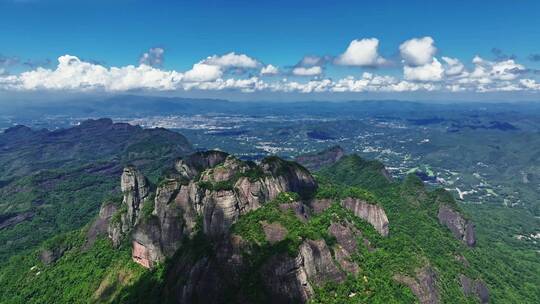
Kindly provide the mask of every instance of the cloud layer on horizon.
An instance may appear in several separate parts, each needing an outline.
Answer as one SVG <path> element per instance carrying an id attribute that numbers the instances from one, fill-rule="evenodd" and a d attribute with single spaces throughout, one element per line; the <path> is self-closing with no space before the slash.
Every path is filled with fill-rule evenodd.
<path id="1" fill-rule="evenodd" d="M 166 70 L 162 68 L 164 60 L 164 48 L 153 48 L 142 54 L 137 65 L 130 65 L 118 67 L 107 67 L 99 63 L 89 62 L 72 55 L 63 55 L 58 58 L 58 64 L 53 68 L 35 67 L 29 70 L 12 75 L 8 73 L 4 66 L 0 65 L 0 90 L 17 91 L 62 90 L 86 92 L 90 91 L 123 92 L 137 90 L 160 91 L 215 90 L 236 90 L 242 92 L 255 92 L 259 91 L 311 93 L 326 92 L 403 92 L 422 91 L 459 92 L 540 91 L 540 84 L 531 71 L 510 56 L 491 61 L 475 55 L 470 64 L 465 64 L 456 58 L 444 56 L 438 58 L 435 43 L 432 37 L 419 37 L 405 41 L 399 47 L 400 62 L 393 62 L 379 54 L 379 41 L 376 37 L 352 40 L 343 53 L 336 56 L 306 56 L 294 67 L 281 67 L 260 61 L 245 54 L 230 53 L 210 56 L 197 62 L 187 71 Z M 324 75 L 329 64 L 333 68 L 348 67 L 347 71 L 353 71 L 350 75 L 334 79 Z M 382 70 L 391 66 L 395 69 L 400 67 L 402 76 L 384 75 Z M 370 70 L 362 71 L 363 67 Z"/>

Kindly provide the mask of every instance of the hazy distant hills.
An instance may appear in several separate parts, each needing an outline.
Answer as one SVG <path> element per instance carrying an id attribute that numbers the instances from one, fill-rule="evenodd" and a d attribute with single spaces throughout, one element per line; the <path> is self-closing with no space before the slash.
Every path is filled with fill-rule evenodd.
<path id="1" fill-rule="evenodd" d="M 223 113 L 227 114 L 260 115 L 282 115 L 287 114 L 310 115 L 358 115 L 362 116 L 371 115 L 388 115 L 405 114 L 409 115 L 419 114 L 423 115 L 443 111 L 447 113 L 468 111 L 472 114 L 479 111 L 495 113 L 509 110 L 522 113 L 540 110 L 540 104 L 528 102 L 517 103 L 518 107 L 514 104 L 502 103 L 482 103 L 478 102 L 462 103 L 433 103 L 406 101 L 386 100 L 345 101 L 341 102 L 310 101 L 288 102 L 256 101 L 248 101 L 236 102 L 219 99 L 207 99 L 151 96 L 124 95 L 109 97 L 83 97 L 57 101 L 51 100 L 47 101 L 23 100 L 5 102 L 0 110 L 0 115 L 9 115 L 21 117 L 38 117 L 44 115 L 69 115 L 91 117 L 120 116 L 163 115 Z"/>

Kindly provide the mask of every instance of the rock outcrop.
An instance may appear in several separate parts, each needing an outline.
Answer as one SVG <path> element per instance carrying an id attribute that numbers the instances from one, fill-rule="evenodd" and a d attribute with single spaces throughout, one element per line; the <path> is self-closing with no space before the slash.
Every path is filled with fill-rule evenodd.
<path id="1" fill-rule="evenodd" d="M 354 274 L 358 273 L 359 269 L 358 265 L 353 261 L 351 256 L 358 251 L 357 237 L 358 237 L 362 234 L 356 228 L 348 223 L 344 225 L 340 223 L 336 223 L 332 222 L 328 229 L 328 234 L 336 238 L 337 243 L 333 249 L 335 258 L 343 270 Z"/>
<path id="2" fill-rule="evenodd" d="M 129 225 L 134 226 L 138 222 L 140 210 L 142 207 L 149 193 L 149 186 L 147 181 L 143 174 L 134 167 L 132 166 L 125 167 L 121 179 L 121 190 L 124 195 L 123 202 L 127 207 L 127 213 L 129 222 Z"/>
<path id="3" fill-rule="evenodd" d="M 98 217 L 92 224 L 89 228 L 86 234 L 86 241 L 83 247 L 85 250 L 91 247 L 94 243 L 98 236 L 103 235 L 107 235 L 111 219 L 116 212 L 117 212 L 118 208 L 114 203 L 106 203 L 101 206 Z"/>
<path id="4" fill-rule="evenodd" d="M 310 283 L 304 265 L 304 261 L 301 255 L 295 258 L 291 257 L 286 254 L 282 254 L 270 258 L 262 268 L 261 275 L 263 279 L 263 283 L 270 295 L 270 303 L 305 303 L 313 296 L 314 292 L 313 288 Z"/>
<path id="5" fill-rule="evenodd" d="M 140 212 L 144 205 L 150 193 L 150 189 L 149 184 L 146 178 L 138 169 L 133 166 L 129 166 L 124 169 L 121 178 L 121 188 L 123 195 L 121 206 L 110 218 L 107 230 L 109 238 L 112 240 L 114 246 L 119 246 L 121 241 L 135 226 L 139 221 L 141 216 Z"/>
<path id="6" fill-rule="evenodd" d="M 323 213 L 326 209 L 330 208 L 333 202 L 331 199 L 315 199 L 310 202 L 310 204 L 311 208 L 314 214 L 318 215 L 319 214 Z"/>
<path id="7" fill-rule="evenodd" d="M 294 201 L 296 202 L 286 203 L 280 204 L 279 207 L 282 211 L 286 211 L 291 210 L 300 221 L 305 222 L 309 219 L 311 215 L 311 211 L 309 207 L 304 204 L 305 203 L 298 201 Z"/>
<path id="8" fill-rule="evenodd" d="M 476 244 L 476 240 L 474 224 L 469 220 L 464 219 L 464 217 L 458 212 L 446 205 L 440 205 L 438 213 L 438 217 L 439 223 L 445 226 L 450 229 L 454 236 L 459 240 L 464 242 L 468 246 L 473 248 Z"/>
<path id="9" fill-rule="evenodd" d="M 183 177 L 187 179 L 192 179 L 196 177 L 200 174 L 206 169 L 214 167 L 219 164 L 225 161 L 228 155 L 227 153 L 219 151 L 208 151 L 204 152 L 198 152 L 188 156 L 184 158 L 178 159 L 175 163 L 175 168 L 179 174 Z"/>
<path id="10" fill-rule="evenodd" d="M 306 240 L 300 247 L 300 254 L 303 260 L 305 271 L 310 281 L 316 284 L 321 284 L 328 281 L 339 282 L 343 281 L 345 278 L 345 274 L 335 266 L 332 255 L 327 245 L 324 240 Z"/>
<path id="11" fill-rule="evenodd" d="M 162 240 L 160 226 L 156 217 L 152 217 L 152 218 L 142 221 L 137 225 L 132 234 L 132 257 L 134 261 L 147 268 L 152 268 L 158 263 L 164 261 L 165 257 Z"/>
<path id="12" fill-rule="evenodd" d="M 389 232 L 389 222 L 385 212 L 383 208 L 377 205 L 368 203 L 362 200 L 358 199 L 351 198 L 347 198 L 341 201 L 342 206 L 350 210 L 357 216 L 363 219 L 369 223 L 383 236 L 387 236 Z"/>
<path id="13" fill-rule="evenodd" d="M 54 248 L 48 249 L 43 249 L 39 254 L 39 258 L 44 265 L 49 265 L 55 262 L 63 256 L 64 254 L 68 249 L 67 247 L 63 245 L 59 245 Z"/>
<path id="14" fill-rule="evenodd" d="M 163 178 L 158 187 L 153 202 L 148 200 L 149 194 L 148 181 L 133 167 L 126 168 L 122 177 L 123 203 L 127 208 L 127 213 L 119 215 L 115 224 L 110 225 L 109 234 L 115 243 L 128 231 L 132 230 L 133 260 L 146 267 L 152 267 L 175 253 L 186 238 L 192 236 L 199 223 L 202 232 L 211 239 L 218 241 L 228 234 L 229 229 L 241 215 L 256 209 L 284 192 L 295 192 L 306 198 L 311 196 L 317 187 L 315 180 L 306 169 L 297 164 L 274 157 L 265 158 L 260 165 L 242 161 L 221 151 L 209 151 L 196 153 L 175 162 L 175 170 Z M 152 214 L 140 215 L 144 204 L 153 204 Z M 290 206 L 299 212 L 303 212 L 305 207 L 300 201 Z M 307 213 L 300 215 L 307 218 Z"/>
<path id="15" fill-rule="evenodd" d="M 481 280 L 473 280 L 468 277 L 464 275 L 460 275 L 460 281 L 464 295 L 469 296 L 476 296 L 480 301 L 480 303 L 489 303 L 489 291 L 485 283 Z"/>
<path id="16" fill-rule="evenodd" d="M 305 303 L 313 296 L 314 292 L 312 284 L 322 284 L 328 282 L 342 282 L 345 278 L 345 273 L 340 270 L 335 264 L 330 251 L 324 240 L 305 240 L 300 247 L 299 254 L 295 257 L 291 257 L 285 254 L 277 255 L 270 258 L 263 266 L 261 270 L 261 276 L 266 289 L 271 293 L 271 303 Z"/>
<path id="17" fill-rule="evenodd" d="M 310 170 L 315 171 L 325 166 L 328 166 L 333 164 L 340 160 L 345 154 L 345 151 L 339 146 L 334 146 L 315 153 L 301 155 L 295 158 L 295 161 L 301 164 Z"/>
<path id="18" fill-rule="evenodd" d="M 440 303 L 440 296 L 437 287 L 436 283 L 437 277 L 435 272 L 430 266 L 425 266 L 416 270 L 416 275 L 414 278 L 412 277 L 400 274 L 393 275 L 394 280 L 409 287 L 414 295 L 416 296 L 421 304 L 436 304 Z"/>

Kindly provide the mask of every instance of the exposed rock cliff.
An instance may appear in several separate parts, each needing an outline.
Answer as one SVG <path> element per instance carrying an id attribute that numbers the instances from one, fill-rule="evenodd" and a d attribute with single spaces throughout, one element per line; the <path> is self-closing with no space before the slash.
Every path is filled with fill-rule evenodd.
<path id="1" fill-rule="evenodd" d="M 316 284 L 320 284 L 331 281 L 336 282 L 342 282 L 345 278 L 345 273 L 338 269 L 334 263 L 331 252 L 324 240 L 306 240 L 300 247 L 300 255 L 303 259 L 305 271 L 310 281 Z"/>
<path id="2" fill-rule="evenodd" d="M 92 224 L 89 228 L 86 234 L 86 242 L 83 248 L 86 249 L 90 248 L 94 243 L 97 237 L 101 235 L 107 235 L 111 219 L 118 209 L 114 203 L 107 202 L 101 206 L 98 217 Z"/>
<path id="3" fill-rule="evenodd" d="M 462 241 L 468 246 L 473 248 L 476 244 L 476 240 L 474 224 L 470 221 L 463 218 L 463 217 L 460 213 L 445 205 L 441 205 L 439 208 L 438 215 L 439 222 L 449 228 L 457 239 Z"/>
<path id="4" fill-rule="evenodd" d="M 201 173 L 206 169 L 214 167 L 219 164 L 225 161 L 225 160 L 228 155 L 227 153 L 219 151 L 207 151 L 205 152 L 198 152 L 188 156 L 184 158 L 178 159 L 175 163 L 175 168 L 180 175 L 188 179 L 192 179 Z"/>
<path id="5" fill-rule="evenodd" d="M 122 177 L 123 203 L 113 217 L 109 216 L 109 235 L 116 242 L 127 234 L 132 245 L 132 259 L 144 267 L 152 268 L 166 260 L 168 269 L 165 289 L 177 303 L 221 303 L 225 301 L 247 303 L 253 300 L 250 289 L 263 290 L 271 303 L 306 303 L 316 295 L 315 291 L 327 283 L 343 283 L 348 276 L 361 274 L 362 265 L 358 257 L 360 246 L 365 246 L 370 253 L 376 250 L 358 228 L 359 219 L 366 221 L 382 236 L 389 236 L 389 223 L 385 210 L 380 206 L 361 199 L 348 197 L 340 201 L 341 206 L 332 206 L 333 199 L 314 199 L 317 184 L 309 172 L 300 165 L 274 157 L 262 160 L 260 164 L 245 162 L 219 151 L 197 153 L 176 161 L 174 169 L 163 176 L 153 194 L 145 177 L 134 167 L 127 167 Z M 392 279 L 409 287 L 421 304 L 440 304 L 437 273 L 429 265 L 415 270 L 415 275 L 395 274 Z M 467 222 L 445 204 L 441 203 L 440 220 L 445 219 L 454 227 L 462 227 L 466 241 Z M 487 291 L 484 284 L 461 278 L 464 295 L 475 295 L 484 300 Z M 303 225 L 308 229 L 313 220 L 322 220 L 319 215 L 327 213 L 323 217 L 328 221 L 321 235 L 297 234 L 296 227 Z M 344 207 L 360 219 L 344 218 L 326 209 Z M 285 192 L 295 192 L 300 195 L 279 195 Z M 232 233 L 230 228 L 240 220 Z M 247 223 L 240 218 L 246 214 Z M 260 213 L 246 213 L 260 209 Z M 327 243 L 328 237 L 333 241 Z M 272 204 L 264 205 L 273 200 Z"/>
<path id="6" fill-rule="evenodd" d="M 55 262 L 62 257 L 64 253 L 68 248 L 65 248 L 67 247 L 61 245 L 54 248 L 48 249 L 44 249 L 40 252 L 39 257 L 39 258 L 45 265 L 49 265 Z"/>
<path id="7" fill-rule="evenodd" d="M 110 237 L 117 243 L 120 236 L 134 227 L 132 236 L 133 244 L 133 259 L 145 267 L 152 267 L 175 253 L 186 237 L 192 236 L 198 223 L 208 237 L 217 241 L 228 233 L 230 227 L 242 214 L 258 208 L 266 202 L 276 198 L 281 192 L 295 192 L 304 197 L 310 197 L 316 189 L 316 182 L 309 172 L 298 164 L 271 157 L 263 160 L 260 165 L 244 162 L 223 152 L 217 151 L 209 151 L 196 153 L 185 158 L 177 160 L 175 164 L 175 171 L 164 178 L 156 190 L 155 201 L 148 201 L 149 193 L 148 181 L 133 167 L 127 167 L 122 176 L 123 203 L 127 208 L 127 212 L 118 216 L 120 220 L 112 224 L 110 229 Z M 144 204 L 153 204 L 151 215 L 140 215 Z"/>
<path id="8" fill-rule="evenodd" d="M 127 206 L 128 223 L 132 226 L 138 222 L 140 210 L 149 193 L 149 186 L 147 181 L 143 174 L 134 167 L 132 166 L 125 167 L 121 179 L 121 190 L 124 196 L 123 199 L 123 204 Z"/>
<path id="9" fill-rule="evenodd" d="M 309 282 L 307 274 L 304 265 L 304 261 L 301 255 L 294 258 L 284 254 L 271 257 L 263 267 L 261 272 L 261 276 L 264 284 L 271 296 L 270 303 L 305 303 L 309 298 L 313 296 L 314 292 L 313 288 Z"/>
<path id="10" fill-rule="evenodd" d="M 285 254 L 272 256 L 263 266 L 261 271 L 261 275 L 264 284 L 272 296 L 271 303 L 305 303 L 314 295 L 313 284 L 319 285 L 328 282 L 342 282 L 346 276 L 335 264 L 330 251 L 324 240 L 305 240 L 300 247 L 299 254 L 295 257 L 291 257 Z"/>
<path id="11" fill-rule="evenodd" d="M 480 301 L 480 303 L 489 303 L 489 291 L 485 283 L 481 280 L 473 280 L 468 277 L 464 275 L 460 275 L 460 282 L 462 287 L 463 293 L 467 296 L 476 296 Z"/>
<path id="12" fill-rule="evenodd" d="M 335 223 L 333 222 L 328 229 L 330 235 L 336 238 L 337 243 L 333 249 L 335 258 L 343 270 L 352 273 L 356 274 L 359 270 L 359 266 L 354 262 L 352 260 L 351 256 L 357 252 L 358 248 L 357 239 L 361 234 L 356 228 L 348 223 L 346 225 L 339 223 Z"/>
<path id="13" fill-rule="evenodd" d="M 385 212 L 383 208 L 377 205 L 371 204 L 359 199 L 347 198 L 341 202 L 342 206 L 350 210 L 357 216 L 365 220 L 371 224 L 382 236 L 387 236 L 389 232 L 389 222 Z"/>

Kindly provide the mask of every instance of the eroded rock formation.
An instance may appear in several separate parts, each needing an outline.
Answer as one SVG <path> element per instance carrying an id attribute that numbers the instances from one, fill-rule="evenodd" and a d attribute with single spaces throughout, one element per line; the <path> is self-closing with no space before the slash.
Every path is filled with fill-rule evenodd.
<path id="1" fill-rule="evenodd" d="M 342 206 L 350 210 L 357 216 L 365 220 L 371 224 L 382 236 L 387 236 L 389 232 L 389 222 L 385 212 L 383 208 L 377 205 L 368 203 L 362 200 L 358 199 L 350 198 L 346 198 L 341 202 Z"/>
<path id="2" fill-rule="evenodd" d="M 295 257 L 291 257 L 286 254 L 282 254 L 273 256 L 263 265 L 261 272 L 261 276 L 266 289 L 271 293 L 271 303 L 305 303 L 313 296 L 314 292 L 312 284 L 322 284 L 326 282 L 342 282 L 347 275 L 335 265 L 331 252 L 324 240 L 306 240 L 300 245 L 299 254 Z"/>
<path id="3" fill-rule="evenodd" d="M 480 303 L 489 303 L 489 291 L 485 283 L 481 280 L 473 280 L 466 276 L 462 274 L 460 277 L 460 281 L 464 295 L 469 296 L 476 296 L 480 301 Z"/>
<path id="4" fill-rule="evenodd" d="M 449 228 L 455 237 L 459 240 L 463 241 L 467 246 L 472 247 L 476 246 L 476 240 L 474 224 L 469 220 L 467 220 L 458 212 L 446 205 L 440 205 L 438 213 L 438 217 L 440 224 L 444 225 Z"/>
<path id="5" fill-rule="evenodd" d="M 315 180 L 306 169 L 297 164 L 274 157 L 265 158 L 260 165 L 242 161 L 221 151 L 198 152 L 175 162 L 175 171 L 164 177 L 157 188 L 154 201 L 149 201 L 149 186 L 145 177 L 135 167 L 127 167 L 122 176 L 122 190 L 124 194 L 123 204 L 127 207 L 127 212 L 115 215 L 115 222 L 109 225 L 109 236 L 117 244 L 126 233 L 132 230 L 133 260 L 146 267 L 151 267 L 174 254 L 186 238 L 192 236 L 198 224 L 203 233 L 213 240 L 221 240 L 228 232 L 230 227 L 243 214 L 256 209 L 284 192 L 295 192 L 304 197 L 310 197 L 317 187 Z M 144 209 L 153 210 L 150 214 L 142 214 L 143 204 L 154 204 Z M 290 206 L 302 212 L 304 205 L 298 202 Z"/>
<path id="6" fill-rule="evenodd" d="M 138 221 L 140 209 L 141 209 L 144 202 L 149 193 L 149 186 L 147 181 L 143 174 L 134 167 L 132 166 L 125 167 L 121 179 L 121 190 L 124 195 L 123 204 L 127 206 L 127 212 L 129 223 L 131 226 L 135 225 Z"/>

